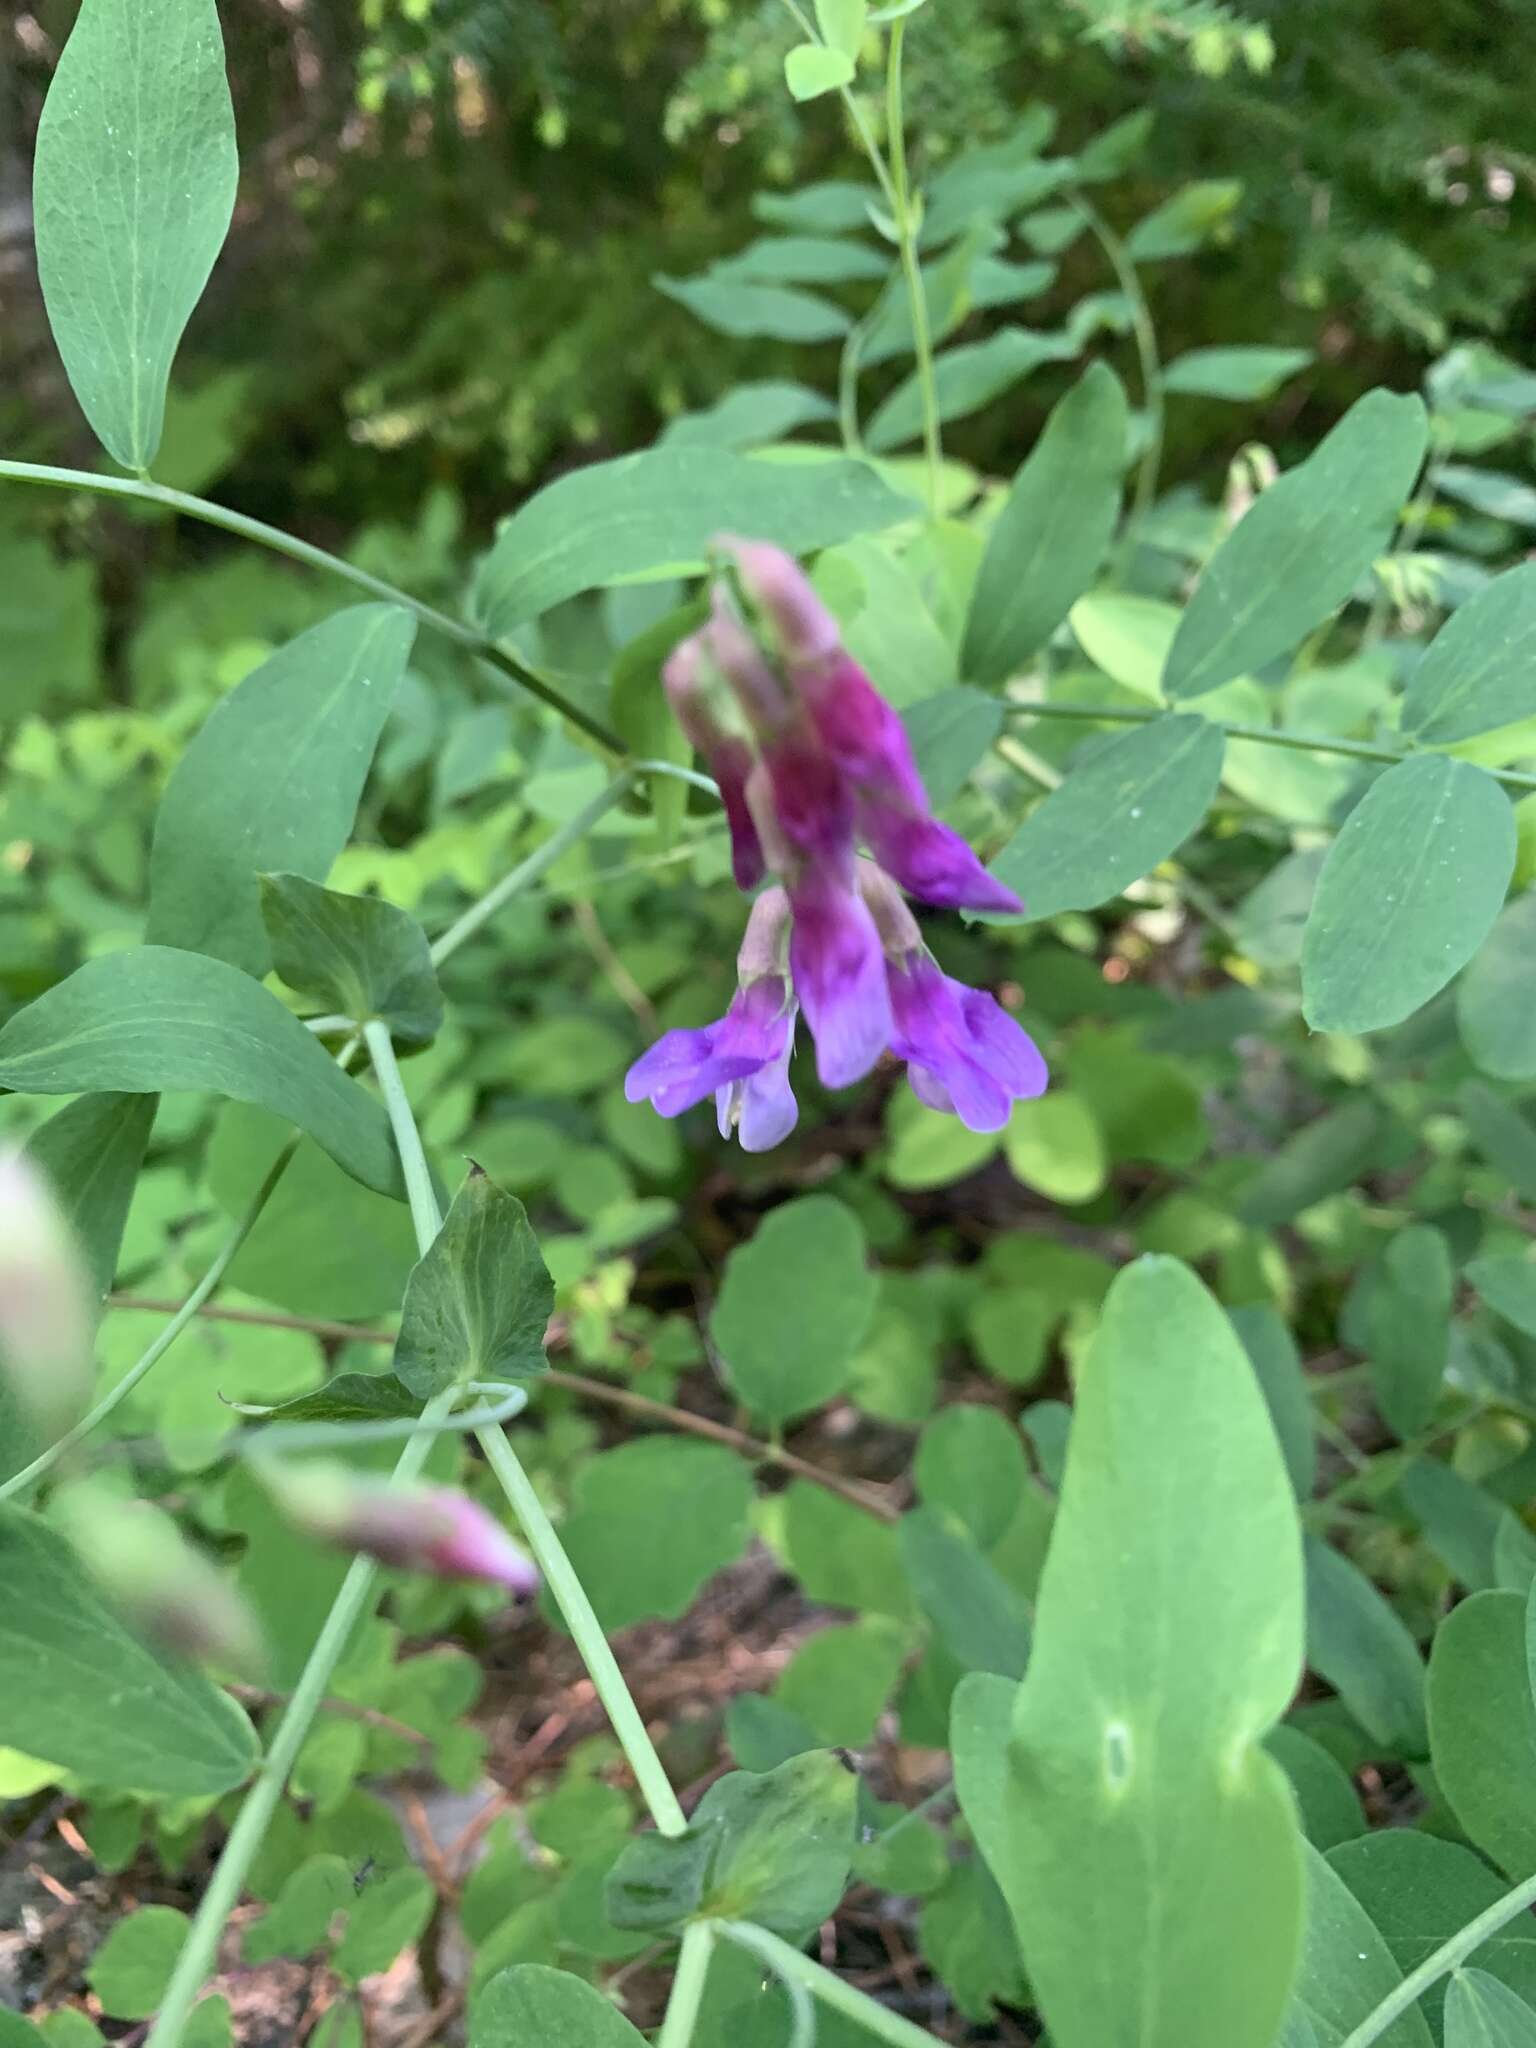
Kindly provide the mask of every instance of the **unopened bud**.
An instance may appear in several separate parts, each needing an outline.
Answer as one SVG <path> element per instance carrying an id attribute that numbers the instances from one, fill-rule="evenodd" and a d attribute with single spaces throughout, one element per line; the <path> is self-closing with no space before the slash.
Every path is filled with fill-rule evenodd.
<path id="1" fill-rule="evenodd" d="M 779 650 L 789 665 L 801 665 L 821 661 L 836 653 L 842 643 L 839 625 L 794 557 L 774 544 L 722 536 L 714 543 L 734 558 L 743 586 L 770 626 Z"/>
<path id="2" fill-rule="evenodd" d="M 95 1309 L 92 1284 L 79 1245 L 43 1174 L 21 1152 L 0 1156 L 0 1367 L 27 1413 L 52 1436 L 60 1433 L 78 1419 L 92 1388 Z"/>
<path id="3" fill-rule="evenodd" d="M 724 587 L 717 584 L 712 594 L 712 616 L 705 630 L 709 654 L 732 691 L 749 726 L 759 738 L 773 738 L 796 717 L 796 707 L 787 689 L 737 614 Z"/>
<path id="4" fill-rule="evenodd" d="M 262 1476 L 293 1524 L 319 1540 L 374 1557 L 385 1564 L 447 1577 L 476 1579 L 502 1585 L 517 1597 L 533 1593 L 540 1582 L 537 1568 L 496 1519 L 462 1493 L 449 1489 L 401 1487 L 362 1478 L 342 1464 L 315 1462 L 304 1466 L 267 1467 Z"/>
<path id="5" fill-rule="evenodd" d="M 677 725 L 714 776 L 726 814 L 732 845 L 733 871 L 738 887 L 749 892 L 763 876 L 764 856 L 746 800 L 745 787 L 755 759 L 751 745 L 740 732 L 729 732 L 719 717 L 706 674 L 707 663 L 702 634 L 695 634 L 678 645 L 663 668 L 663 687 Z"/>
<path id="6" fill-rule="evenodd" d="M 118 1499 L 88 1481 L 60 1490 L 52 1506 L 60 1525 L 113 1606 L 145 1635 L 168 1650 L 246 1678 L 260 1678 L 266 1661 L 260 1627 L 228 1575 L 183 1538 L 172 1518 L 148 1503 Z"/>
<path id="7" fill-rule="evenodd" d="M 787 893 L 782 887 L 772 886 L 755 900 L 749 915 L 737 957 L 738 979 L 743 988 L 765 977 L 785 977 L 790 926 L 790 907 Z"/>
<path id="8" fill-rule="evenodd" d="M 896 959 L 925 949 L 921 931 L 900 889 L 876 862 L 861 856 L 856 869 L 859 889 L 874 919 L 885 954 Z"/>

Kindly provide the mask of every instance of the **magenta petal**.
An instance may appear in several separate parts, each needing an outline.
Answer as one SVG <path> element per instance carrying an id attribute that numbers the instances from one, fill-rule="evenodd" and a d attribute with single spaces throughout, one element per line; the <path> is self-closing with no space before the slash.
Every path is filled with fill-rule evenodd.
<path id="1" fill-rule="evenodd" d="M 930 957 L 916 953 L 890 969 L 890 995 L 896 1027 L 893 1049 L 907 1061 L 914 1091 L 931 1106 L 951 1109 L 969 1129 L 995 1131 L 1007 1124 L 1013 1100 L 1040 1094 L 1046 1083 L 1045 1063 L 1029 1038 L 990 995 L 964 986 L 944 974 Z"/>
<path id="2" fill-rule="evenodd" d="M 846 653 L 831 664 L 791 675 L 808 705 L 820 739 L 843 772 L 867 794 L 926 815 L 928 803 L 903 722 L 894 708 L 883 698 L 860 667 Z"/>
<path id="3" fill-rule="evenodd" d="M 859 826 L 877 860 L 909 894 L 936 906 L 1020 915 L 1024 907 L 1019 897 L 987 871 L 967 842 L 941 821 L 875 801 L 860 803 Z"/>
<path id="4" fill-rule="evenodd" d="M 793 916 L 790 956 L 795 989 L 816 1043 L 818 1074 L 827 1087 L 843 1087 L 860 1079 L 872 1069 L 891 1038 L 892 1022 L 883 950 L 872 915 L 852 884 L 813 869 L 790 891 Z"/>
<path id="5" fill-rule="evenodd" d="M 948 1114 L 955 1114 L 954 1101 L 947 1088 L 930 1070 L 914 1062 L 909 1062 L 907 1071 L 909 1084 L 920 1102 L 931 1109 Z"/>
<path id="6" fill-rule="evenodd" d="M 427 1498 L 443 1518 L 443 1535 L 429 1544 L 422 1560 L 430 1569 L 449 1576 L 475 1578 L 502 1585 L 517 1595 L 529 1595 L 539 1588 L 539 1571 L 497 1520 L 465 1496 L 449 1490 L 433 1490 Z"/>
<path id="7" fill-rule="evenodd" d="M 974 1057 L 1018 1099 L 1033 1099 L 1045 1091 L 1049 1077 L 1046 1063 L 1036 1044 L 989 992 L 968 988 L 960 999 Z"/>

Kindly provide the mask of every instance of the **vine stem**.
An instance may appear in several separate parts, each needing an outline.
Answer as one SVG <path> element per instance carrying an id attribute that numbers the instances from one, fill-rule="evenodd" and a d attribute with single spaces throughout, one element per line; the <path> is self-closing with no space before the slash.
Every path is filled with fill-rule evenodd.
<path id="1" fill-rule="evenodd" d="M 710 1922 L 692 1922 L 685 1929 L 662 2027 L 656 2039 L 655 2048 L 690 2048 L 700 2012 L 715 1936 Z"/>
<path id="2" fill-rule="evenodd" d="M 213 1964 L 222 1928 L 241 1897 L 247 1875 L 314 1719 L 323 1706 L 331 1678 L 354 1629 L 369 1606 L 379 1568 L 373 1560 L 359 1556 L 349 1568 L 229 1834 L 179 1955 L 145 2048 L 179 2048 L 188 2013 Z M 458 1391 L 451 1387 L 431 1400 L 422 1412 L 419 1431 L 408 1441 L 393 1471 L 395 1483 L 408 1483 L 419 1475 L 434 1440 L 435 1425 L 446 1418 Z"/>
<path id="3" fill-rule="evenodd" d="M 936 2037 L 881 2004 L 797 1950 L 793 1945 L 757 1925 L 738 1921 L 712 1922 L 715 1933 L 758 1956 L 787 1986 L 796 1986 L 856 2023 L 874 2037 L 892 2044 L 892 2048 L 936 2048 Z M 1344 2044 L 1344 2048 L 1360 2048 L 1353 2042 Z"/>
<path id="4" fill-rule="evenodd" d="M 887 146 L 890 158 L 889 174 L 901 264 L 908 294 L 923 420 L 923 433 L 930 517 L 938 519 L 942 503 L 942 448 L 931 335 L 926 298 L 917 248 L 917 225 L 910 196 L 906 156 L 902 73 L 906 23 L 899 19 L 891 25 L 887 66 Z"/>
<path id="5" fill-rule="evenodd" d="M 1210 721 L 1230 739 L 1317 753 L 1324 753 L 1395 764 L 1414 757 L 1411 750 L 1381 747 L 1364 742 L 1220 721 Z M 1035 718 L 1054 718 L 1103 723 L 1151 723 L 1180 707 L 1164 704 L 1131 707 L 1072 705 L 1040 702 L 1012 704 L 1009 709 L 1012 716 Z M 1527 791 L 1536 790 L 1536 775 L 1509 769 L 1489 768 L 1484 771 L 1508 787 Z"/>
<path id="6" fill-rule="evenodd" d="M 1136 345 L 1149 435 L 1139 463 L 1129 531 L 1139 529 L 1155 498 L 1160 471 L 1165 433 L 1165 404 L 1160 357 L 1150 307 L 1138 273 L 1124 245 L 1091 202 L 1079 193 L 1071 200 L 1100 245 L 1131 308 L 1133 336 Z"/>
<path id="7" fill-rule="evenodd" d="M 480 657 L 516 685 L 543 701 L 615 758 L 626 751 L 616 735 L 536 671 L 477 628 L 434 607 L 332 553 L 270 525 L 211 501 L 136 477 L 118 477 L 86 471 L 0 459 L 0 478 L 46 487 L 81 490 L 153 503 L 222 529 L 309 566 L 342 577 L 374 597 L 408 608 L 421 622 Z"/>
<path id="8" fill-rule="evenodd" d="M 1536 1905 L 1536 1877 L 1531 1877 L 1504 1895 L 1436 1948 L 1397 1985 L 1345 2038 L 1339 2048 L 1368 2048 L 1434 1984 L 1454 1970 L 1463 1960 L 1520 1913 Z"/>
<path id="9" fill-rule="evenodd" d="M 530 1549 L 564 1617 L 658 1829 L 669 1836 L 686 1831 L 686 1818 L 587 1596 L 531 1482 L 502 1430 L 482 1428 L 475 1435 L 522 1527 Z M 425 1256 L 442 1224 L 421 1139 L 386 1026 L 376 1020 L 365 1027 L 365 1038 L 401 1158 L 419 1249 Z"/>

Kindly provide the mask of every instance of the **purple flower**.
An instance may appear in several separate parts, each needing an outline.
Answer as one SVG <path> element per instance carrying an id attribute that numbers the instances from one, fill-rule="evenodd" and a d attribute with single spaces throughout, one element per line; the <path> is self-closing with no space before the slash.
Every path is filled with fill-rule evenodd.
<path id="1" fill-rule="evenodd" d="M 793 1047 L 794 1005 L 786 1012 L 783 1051 L 751 1074 L 720 1086 L 716 1095 L 718 1125 L 722 1137 L 729 1138 L 734 1130 L 744 1151 L 751 1153 L 767 1152 L 790 1135 L 798 1120 L 798 1106 L 787 1074 Z"/>
<path id="2" fill-rule="evenodd" d="M 668 1031 L 628 1070 L 624 1092 L 631 1103 L 649 1099 L 660 1115 L 674 1117 L 711 1096 L 721 1095 L 777 1063 L 787 1064 L 792 1037 L 794 1007 L 782 978 L 766 976 L 738 989 L 724 1018 L 698 1029 L 679 1028 Z"/>
<path id="3" fill-rule="evenodd" d="M 794 986 L 816 1043 L 817 1069 L 824 1086 L 845 1087 L 867 1075 L 892 1037 L 892 1016 L 886 982 L 884 951 L 875 921 L 856 884 L 851 860 L 844 875 L 823 866 L 809 867 L 788 889 L 792 920 L 789 957 Z"/>
<path id="4" fill-rule="evenodd" d="M 766 868 L 763 850 L 746 801 L 746 785 L 756 757 L 746 736 L 728 731 L 709 700 L 704 674 L 705 647 L 702 633 L 681 642 L 663 668 L 663 684 L 671 710 L 683 735 L 706 762 L 716 781 L 726 815 L 731 840 L 734 878 L 742 892 L 750 891 L 761 880 Z"/>
<path id="5" fill-rule="evenodd" d="M 937 907 L 1019 914 L 1024 907 L 1019 897 L 985 868 L 963 837 L 929 814 L 916 815 L 897 804 L 861 800 L 857 811 L 861 830 L 876 860 L 914 897 Z"/>
<path id="6" fill-rule="evenodd" d="M 322 1541 L 369 1555 L 390 1566 L 500 1584 L 519 1597 L 538 1588 L 539 1570 L 496 1519 L 465 1495 L 451 1489 L 398 1486 L 360 1477 L 343 1464 L 314 1462 L 299 1467 L 271 1466 L 262 1473 L 267 1485 L 295 1525 Z"/>
<path id="7" fill-rule="evenodd" d="M 1014 1100 L 1040 1096 L 1047 1084 L 1045 1062 L 1031 1039 L 989 994 L 952 980 L 926 952 L 913 951 L 890 962 L 889 997 L 895 1023 L 892 1050 L 908 1063 L 909 1079 L 915 1093 L 929 1107 L 954 1114 L 972 1131 L 994 1131 L 1007 1124 Z"/>

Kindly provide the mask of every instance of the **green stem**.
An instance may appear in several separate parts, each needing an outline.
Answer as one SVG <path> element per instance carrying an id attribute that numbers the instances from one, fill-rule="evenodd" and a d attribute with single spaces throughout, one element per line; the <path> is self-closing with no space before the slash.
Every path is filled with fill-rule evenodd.
<path id="1" fill-rule="evenodd" d="M 501 1429 L 482 1428 L 475 1435 L 517 1516 L 533 1555 L 565 1619 L 659 1830 L 673 1836 L 686 1831 L 686 1819 L 586 1594 L 531 1483 Z M 365 1027 L 366 1041 L 400 1155 L 420 1250 L 424 1255 L 438 1232 L 441 1220 L 421 1139 L 386 1026 L 376 1021 Z"/>
<path id="2" fill-rule="evenodd" d="M 379 1568 L 372 1559 L 357 1556 L 349 1568 L 220 1855 L 181 1950 L 145 2048 L 179 2048 L 188 2013 L 213 1964 L 220 1934 L 243 1891 L 248 1871 L 261 1846 L 282 1792 L 354 1629 L 369 1606 Z M 393 1472 L 396 1483 L 408 1483 L 419 1475 L 434 1440 L 434 1425 L 446 1417 L 459 1390 L 453 1387 L 434 1397 L 421 1414 L 419 1430 L 407 1444 Z"/>
<path id="3" fill-rule="evenodd" d="M 714 1932 L 708 1922 L 693 1922 L 686 1928 L 661 2030 L 656 2041 L 656 2048 L 691 2048 L 703 1996 L 714 1939 Z"/>
<path id="4" fill-rule="evenodd" d="M 1220 721 L 1211 721 L 1230 739 L 1311 752 L 1325 753 L 1394 764 L 1413 757 L 1410 750 L 1381 747 L 1365 742 Z M 1032 718 L 1054 718 L 1103 723 L 1151 723 L 1165 717 L 1177 707 L 1166 705 L 1128 707 L 1072 705 L 1040 702 L 1010 705 L 1011 715 Z M 1536 791 L 1536 775 L 1508 769 L 1490 768 L 1484 771 L 1508 787 Z"/>
<path id="5" fill-rule="evenodd" d="M 908 294 L 921 403 L 930 517 L 938 519 L 942 502 L 942 446 L 932 344 L 926 297 L 917 248 L 917 229 L 909 190 L 905 143 L 902 70 L 906 21 L 900 19 L 891 25 L 887 69 L 887 145 L 890 157 L 889 180 L 902 269 Z"/>
<path id="6" fill-rule="evenodd" d="M 476 1436 L 518 1519 L 530 1549 L 561 1612 L 632 1769 L 648 1809 L 660 1833 L 673 1836 L 685 1833 L 688 1823 L 587 1595 L 535 1490 L 504 1433 L 486 1430 Z"/>
<path id="7" fill-rule="evenodd" d="M 1078 193 L 1072 200 L 1101 246 L 1132 309 L 1133 336 L 1137 350 L 1149 438 L 1140 459 L 1133 501 L 1131 531 L 1139 527 L 1155 500 L 1165 436 L 1165 405 L 1160 360 L 1150 307 L 1138 273 L 1126 249 L 1090 201 Z"/>
<path id="8" fill-rule="evenodd" d="M 215 1291 L 256 1223 L 297 1149 L 301 1134 L 295 1133 L 283 1146 L 222 1248 L 173 1316 L 130 1369 L 80 1421 L 24 1468 L 0 1485 L 0 1502 L 27 1491 L 104 1421 L 132 1392 L 193 1320 Z"/>
<path id="9" fill-rule="evenodd" d="M 141 479 L 0 459 L 0 477 L 47 487 L 77 489 L 154 503 L 222 529 L 312 567 L 340 576 L 375 597 L 408 608 L 424 624 L 477 655 L 507 678 L 554 709 L 610 754 L 619 758 L 625 751 L 618 737 L 537 672 L 478 629 L 431 606 L 340 557 L 268 524 L 204 499 Z"/>
<path id="10" fill-rule="evenodd" d="M 713 1924 L 716 1933 L 759 1957 L 786 1985 L 797 1985 L 877 2038 L 892 2044 L 892 2048 L 936 2048 L 935 2037 L 872 1999 L 767 1930 L 748 1923 L 721 1920 Z"/>
<path id="11" fill-rule="evenodd" d="M 604 815 L 628 793 L 638 772 L 651 770 L 655 764 L 644 763 L 623 768 L 595 798 L 467 910 L 432 944 L 431 958 L 436 965 L 460 947 L 508 902 L 552 866 Z"/>
<path id="12" fill-rule="evenodd" d="M 849 456 L 858 457 L 864 453 L 859 415 L 858 396 L 858 377 L 866 324 L 859 322 L 849 329 L 839 359 L 838 393 L 839 430 L 845 451 Z"/>
<path id="13" fill-rule="evenodd" d="M 1450 1937 L 1413 1969 L 1340 2044 L 1340 2048 L 1364 2048 L 1380 2039 L 1397 2018 L 1415 2004 L 1424 1992 L 1449 1973 L 1500 1929 L 1536 1903 L 1536 1877 L 1527 1878 Z"/>

